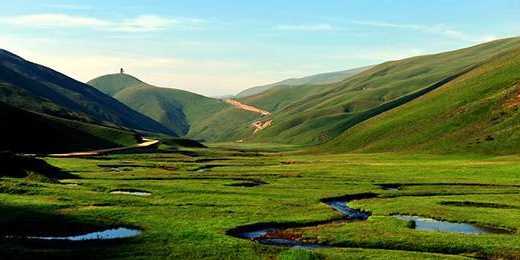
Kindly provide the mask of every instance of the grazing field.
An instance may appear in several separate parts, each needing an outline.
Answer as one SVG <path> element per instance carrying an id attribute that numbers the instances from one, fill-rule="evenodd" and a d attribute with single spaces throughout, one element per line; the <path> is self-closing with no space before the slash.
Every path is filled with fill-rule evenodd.
<path id="1" fill-rule="evenodd" d="M 289 146 L 279 149 L 272 145 L 238 146 L 220 144 L 209 148 L 177 148 L 161 144 L 158 150 L 146 149 L 109 155 L 75 158 L 45 158 L 48 163 L 76 176 L 72 179 L 50 180 L 4 177 L 0 178 L 0 254 L 3 259 L 75 258 L 132 259 L 357 259 L 520 259 L 520 235 L 516 233 L 520 225 L 520 182 L 517 175 L 520 170 L 520 156 L 495 157 L 478 155 L 431 155 L 384 153 L 376 154 L 316 154 Z M 328 246 L 315 250 L 308 250 L 265 245 L 227 235 L 227 231 L 243 226 L 264 223 L 278 223 L 283 226 L 338 219 L 343 216 L 319 200 L 328 197 L 373 193 L 373 198 L 351 201 L 348 206 L 372 213 L 367 221 L 352 221 L 284 230 L 293 239 Z M 415 230 L 410 222 L 395 219 L 392 215 L 415 215 L 453 222 L 473 223 L 508 230 L 502 234 L 462 234 Z M 31 236 L 69 236 L 122 227 L 141 230 L 140 235 L 129 238 L 101 241 L 59 241 L 26 239 Z M 130 194 L 138 191 L 142 197 Z"/>

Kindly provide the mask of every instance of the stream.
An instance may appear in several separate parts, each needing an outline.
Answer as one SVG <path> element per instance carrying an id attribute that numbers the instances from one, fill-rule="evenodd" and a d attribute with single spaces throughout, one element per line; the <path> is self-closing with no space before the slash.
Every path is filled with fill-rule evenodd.
<path id="1" fill-rule="evenodd" d="M 317 221 L 305 224 L 291 223 L 263 223 L 239 227 L 228 231 L 227 234 L 238 238 L 251 240 L 263 244 L 307 249 L 326 248 L 331 246 L 315 243 L 298 241 L 297 238 L 291 237 L 290 232 L 284 232 L 292 228 L 314 227 L 320 225 L 356 221 L 365 221 L 370 217 L 370 213 L 350 208 L 347 204 L 351 201 L 355 200 L 373 198 L 377 197 L 377 194 L 367 193 L 366 194 L 350 195 L 339 197 L 320 200 L 340 213 L 345 214 L 342 218 L 337 220 Z M 510 230 L 488 227 L 466 223 L 456 223 L 415 216 L 404 216 L 393 216 L 399 220 L 412 222 L 412 228 L 419 230 L 454 233 L 475 234 L 510 234 Z"/>

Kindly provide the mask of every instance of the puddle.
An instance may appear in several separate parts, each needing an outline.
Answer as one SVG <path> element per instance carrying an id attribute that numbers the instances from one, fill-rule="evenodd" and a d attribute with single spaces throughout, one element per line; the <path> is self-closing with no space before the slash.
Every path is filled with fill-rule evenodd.
<path id="1" fill-rule="evenodd" d="M 419 230 L 423 230 L 441 232 L 453 233 L 476 234 L 508 234 L 512 232 L 510 230 L 490 227 L 488 227 L 472 224 L 464 223 L 458 223 L 443 221 L 436 220 L 434 219 L 416 216 L 402 215 L 398 215 L 393 218 L 405 221 L 410 221 L 414 223 L 412 228 Z"/>
<path id="2" fill-rule="evenodd" d="M 252 181 L 237 182 L 235 183 L 225 184 L 225 186 L 238 187 L 254 187 L 264 185 L 268 183 L 258 180 L 254 180 Z"/>
<path id="3" fill-rule="evenodd" d="M 113 229 L 108 229 L 103 231 L 93 232 L 85 234 L 72 236 L 32 236 L 24 237 L 10 236 L 6 236 L 6 238 L 21 238 L 37 240 L 50 240 L 73 241 L 78 241 L 101 240 L 107 240 L 134 237 L 140 234 L 142 232 L 139 230 L 120 227 Z"/>
<path id="4" fill-rule="evenodd" d="M 400 191 L 402 189 L 403 185 L 397 184 L 381 184 L 379 185 L 383 190 L 390 191 Z"/>
<path id="5" fill-rule="evenodd" d="M 195 169 L 191 170 L 192 171 L 200 172 L 204 172 L 211 169 L 218 167 L 223 167 L 227 165 L 204 165 L 202 166 L 201 166 Z"/>
<path id="6" fill-rule="evenodd" d="M 113 194 L 121 194 L 128 195 L 143 196 L 147 196 L 152 195 L 152 193 L 147 191 L 136 190 L 128 189 L 121 189 L 119 190 L 113 190 L 108 193 Z"/>
<path id="7" fill-rule="evenodd" d="M 65 182 L 60 182 L 60 184 L 67 186 L 79 186 L 82 184 L 80 183 Z"/>

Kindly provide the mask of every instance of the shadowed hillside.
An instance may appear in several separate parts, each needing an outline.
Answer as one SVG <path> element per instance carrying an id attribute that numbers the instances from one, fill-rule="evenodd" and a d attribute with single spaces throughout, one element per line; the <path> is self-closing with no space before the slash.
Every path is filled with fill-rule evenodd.
<path id="1" fill-rule="evenodd" d="M 0 151 L 9 151 L 19 153 L 50 153 L 65 152 L 83 150 L 88 150 L 132 145 L 138 143 L 141 139 L 136 133 L 128 132 L 123 130 L 69 120 L 41 114 L 34 113 L 15 108 L 0 102 L 0 135 L 2 139 L 0 143 Z"/>

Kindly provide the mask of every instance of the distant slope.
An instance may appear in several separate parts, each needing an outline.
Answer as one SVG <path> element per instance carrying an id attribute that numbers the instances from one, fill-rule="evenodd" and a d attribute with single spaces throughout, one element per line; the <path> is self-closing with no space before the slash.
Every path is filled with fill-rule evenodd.
<path id="1" fill-rule="evenodd" d="M 309 87 L 305 90 L 295 90 L 299 87 L 290 87 L 281 89 L 273 89 L 273 94 L 265 93 L 240 100 L 246 103 L 258 106 L 274 112 L 272 116 L 274 120 L 273 125 L 254 136 L 253 141 L 263 141 L 303 144 L 318 144 L 327 142 L 340 134 L 347 129 L 360 122 L 383 111 L 378 110 L 393 108 L 384 104 L 396 102 L 402 97 L 429 87 L 474 65 L 479 64 L 493 57 L 507 52 L 520 46 L 520 38 L 511 38 L 491 42 L 464 49 L 432 55 L 420 56 L 397 61 L 386 62 L 354 76 L 342 82 L 328 85 L 323 85 L 318 88 Z M 285 95 L 297 96 L 296 101 L 287 103 L 279 98 Z M 280 107 L 274 110 L 269 104 Z"/>
<path id="2" fill-rule="evenodd" d="M 92 80 L 87 83 L 91 85 L 105 93 L 109 94 L 130 107 L 144 114 L 161 123 L 170 129 L 184 136 L 197 137 L 197 133 L 192 131 L 200 123 L 209 117 L 220 111 L 229 107 L 217 99 L 210 98 L 186 91 L 170 88 L 162 88 L 153 86 L 143 82 L 127 74 L 110 74 Z"/>
<path id="3" fill-rule="evenodd" d="M 121 146 L 127 146 L 135 144 L 140 141 L 140 137 L 136 134 L 118 129 L 89 124 L 26 111 L 16 108 L 0 102 L 0 136 L 2 140 L 0 143 L 0 151 L 9 151 L 19 153 L 50 153 L 97 149 Z"/>
<path id="4" fill-rule="evenodd" d="M 520 38 L 510 38 L 486 43 L 468 48 L 438 54 L 419 56 L 401 60 L 382 63 L 341 82 L 325 85 L 312 85 L 276 87 L 255 95 L 237 99 L 242 103 L 268 110 L 273 114 L 263 119 L 263 123 L 272 120 L 270 127 L 252 135 L 251 124 L 260 119 L 257 115 L 245 114 L 241 111 L 223 110 L 198 126 L 202 128 L 211 125 L 211 131 L 200 131 L 200 135 L 211 141 L 233 141 L 242 139 L 247 142 L 274 142 L 294 144 L 314 145 L 328 142 L 349 128 L 361 122 L 412 100 L 414 95 L 446 82 L 445 80 L 493 57 L 507 52 L 520 46 Z M 231 119 L 225 122 L 219 122 L 221 118 Z"/>
<path id="5" fill-rule="evenodd" d="M 459 152 L 463 153 L 472 152 L 498 154 L 518 153 L 520 145 L 520 46 L 518 38 L 510 41 L 516 42 L 516 47 L 504 52 L 499 53 L 483 63 L 480 67 L 453 81 L 411 102 L 368 120 L 346 131 L 325 146 L 328 150 L 341 151 L 409 151 L 432 152 Z"/>
<path id="6" fill-rule="evenodd" d="M 9 52 L 0 49 L 0 100 L 15 107 L 60 117 L 113 126 L 119 126 L 146 131 L 175 135 L 175 132 L 163 126 L 159 123 L 135 111 L 113 98 L 88 85 L 84 84 L 48 68 L 25 60 Z"/>
<path id="7" fill-rule="evenodd" d="M 271 84 L 262 86 L 253 87 L 242 91 L 235 95 L 235 98 L 241 98 L 258 94 L 274 87 L 300 86 L 301 85 L 316 85 L 329 84 L 339 82 L 364 71 L 371 68 L 373 66 L 367 66 L 348 70 L 318 74 L 300 78 L 294 78 L 285 80 Z"/>

